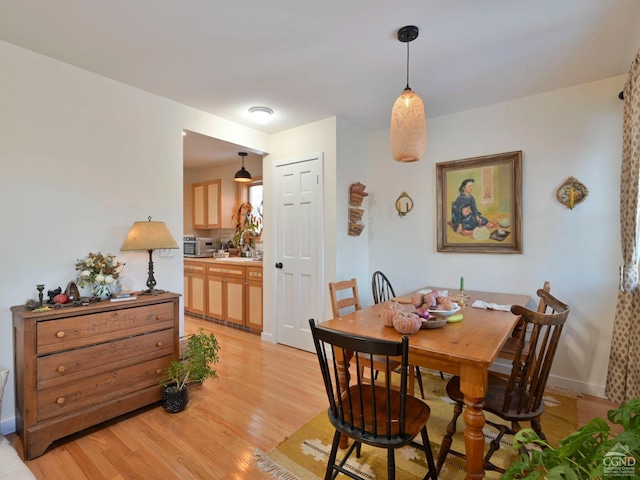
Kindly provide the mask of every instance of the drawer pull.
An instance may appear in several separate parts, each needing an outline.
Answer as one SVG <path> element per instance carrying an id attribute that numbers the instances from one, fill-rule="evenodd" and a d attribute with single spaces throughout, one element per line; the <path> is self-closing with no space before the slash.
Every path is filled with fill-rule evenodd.
<path id="1" fill-rule="evenodd" d="M 160 369 L 157 369 L 156 372 L 156 374 L 160 375 L 161 374 L 164 372 Z"/>
<path id="2" fill-rule="evenodd" d="M 57 370 L 60 374 L 61 373 L 65 372 L 66 368 L 66 367 L 62 365 L 57 368 Z"/>
<path id="3" fill-rule="evenodd" d="M 161 347 L 165 344 L 161 341 L 158 341 L 156 345 L 157 347 Z"/>
<path id="4" fill-rule="evenodd" d="M 57 404 L 60 405 L 64 404 L 65 402 L 65 398 L 63 397 L 59 397 L 56 401 Z"/>
<path id="5" fill-rule="evenodd" d="M 154 318 L 157 320 L 161 320 L 161 315 L 158 315 Z"/>
<path id="6" fill-rule="evenodd" d="M 64 331 L 60 331 L 56 333 L 56 337 L 59 338 L 63 338 L 65 336 L 65 332 Z"/>

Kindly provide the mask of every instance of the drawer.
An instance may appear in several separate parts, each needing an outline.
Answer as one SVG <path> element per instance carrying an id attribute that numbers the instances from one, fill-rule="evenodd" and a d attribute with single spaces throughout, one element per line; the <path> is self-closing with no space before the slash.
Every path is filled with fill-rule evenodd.
<path id="1" fill-rule="evenodd" d="M 263 277 L 263 268 L 261 267 L 246 267 L 246 276 L 247 280 L 249 280 L 262 281 Z"/>
<path id="2" fill-rule="evenodd" d="M 218 265 L 206 264 L 206 275 L 216 275 L 224 277 L 235 278 L 245 278 L 245 267 L 226 264 Z"/>
<path id="3" fill-rule="evenodd" d="M 68 383 L 37 391 L 37 422 L 43 421 L 79 410 L 106 403 L 111 400 L 119 398 L 129 393 L 134 392 L 156 385 L 160 392 L 159 382 L 166 377 L 166 371 L 173 357 L 171 355 L 143 362 L 135 362 L 128 366 L 108 371 L 89 377 L 77 382 Z"/>
<path id="4" fill-rule="evenodd" d="M 189 273 L 204 274 L 205 272 L 205 262 L 184 261 L 184 271 L 185 273 Z"/>
<path id="5" fill-rule="evenodd" d="M 158 330 L 172 328 L 174 321 L 173 315 L 174 307 L 173 303 L 162 303 L 158 304 L 128 308 L 38 322 L 37 327 L 37 354 L 42 355 L 104 342 L 116 339 Z"/>
<path id="6" fill-rule="evenodd" d="M 37 367 L 37 389 L 39 390 L 71 381 L 78 381 L 83 378 L 130 364 L 134 358 L 136 362 L 144 361 L 173 354 L 174 329 L 168 329 L 143 335 L 139 335 L 68 351 L 38 357 L 36 361 Z"/>

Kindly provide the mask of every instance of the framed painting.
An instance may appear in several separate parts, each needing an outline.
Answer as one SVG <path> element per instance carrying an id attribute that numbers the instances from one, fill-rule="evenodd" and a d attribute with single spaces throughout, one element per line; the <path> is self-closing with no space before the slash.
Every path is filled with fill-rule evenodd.
<path id="1" fill-rule="evenodd" d="M 436 164 L 437 190 L 437 252 L 486 253 L 522 253 L 522 150 L 446 162 Z"/>

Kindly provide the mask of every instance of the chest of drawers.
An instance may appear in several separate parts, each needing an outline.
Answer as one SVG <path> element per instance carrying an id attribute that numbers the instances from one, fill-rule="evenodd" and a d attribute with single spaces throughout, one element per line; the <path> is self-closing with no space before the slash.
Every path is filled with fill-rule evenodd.
<path id="1" fill-rule="evenodd" d="M 141 296 L 134 300 L 122 302 L 103 302 L 81 307 L 67 307 L 40 313 L 31 312 L 20 306 L 12 307 L 14 347 L 14 369 L 16 380 L 16 427 L 22 442 L 25 460 L 40 456 L 53 441 L 162 399 L 159 380 L 165 378 L 168 364 L 179 356 L 179 295 L 166 292 L 157 296 Z"/>

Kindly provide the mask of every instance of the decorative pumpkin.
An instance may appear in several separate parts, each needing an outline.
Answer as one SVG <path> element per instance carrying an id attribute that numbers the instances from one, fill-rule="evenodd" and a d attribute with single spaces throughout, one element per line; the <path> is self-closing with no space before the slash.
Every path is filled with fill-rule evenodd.
<path id="1" fill-rule="evenodd" d="M 421 328 L 422 324 L 422 320 L 416 313 L 400 311 L 395 314 L 393 318 L 393 326 L 399 333 L 404 334 L 413 334 L 417 332 Z"/>
<path id="2" fill-rule="evenodd" d="M 401 305 L 394 301 L 390 301 L 385 303 L 379 315 L 386 327 L 393 327 L 393 318 L 395 313 L 404 311 Z"/>

